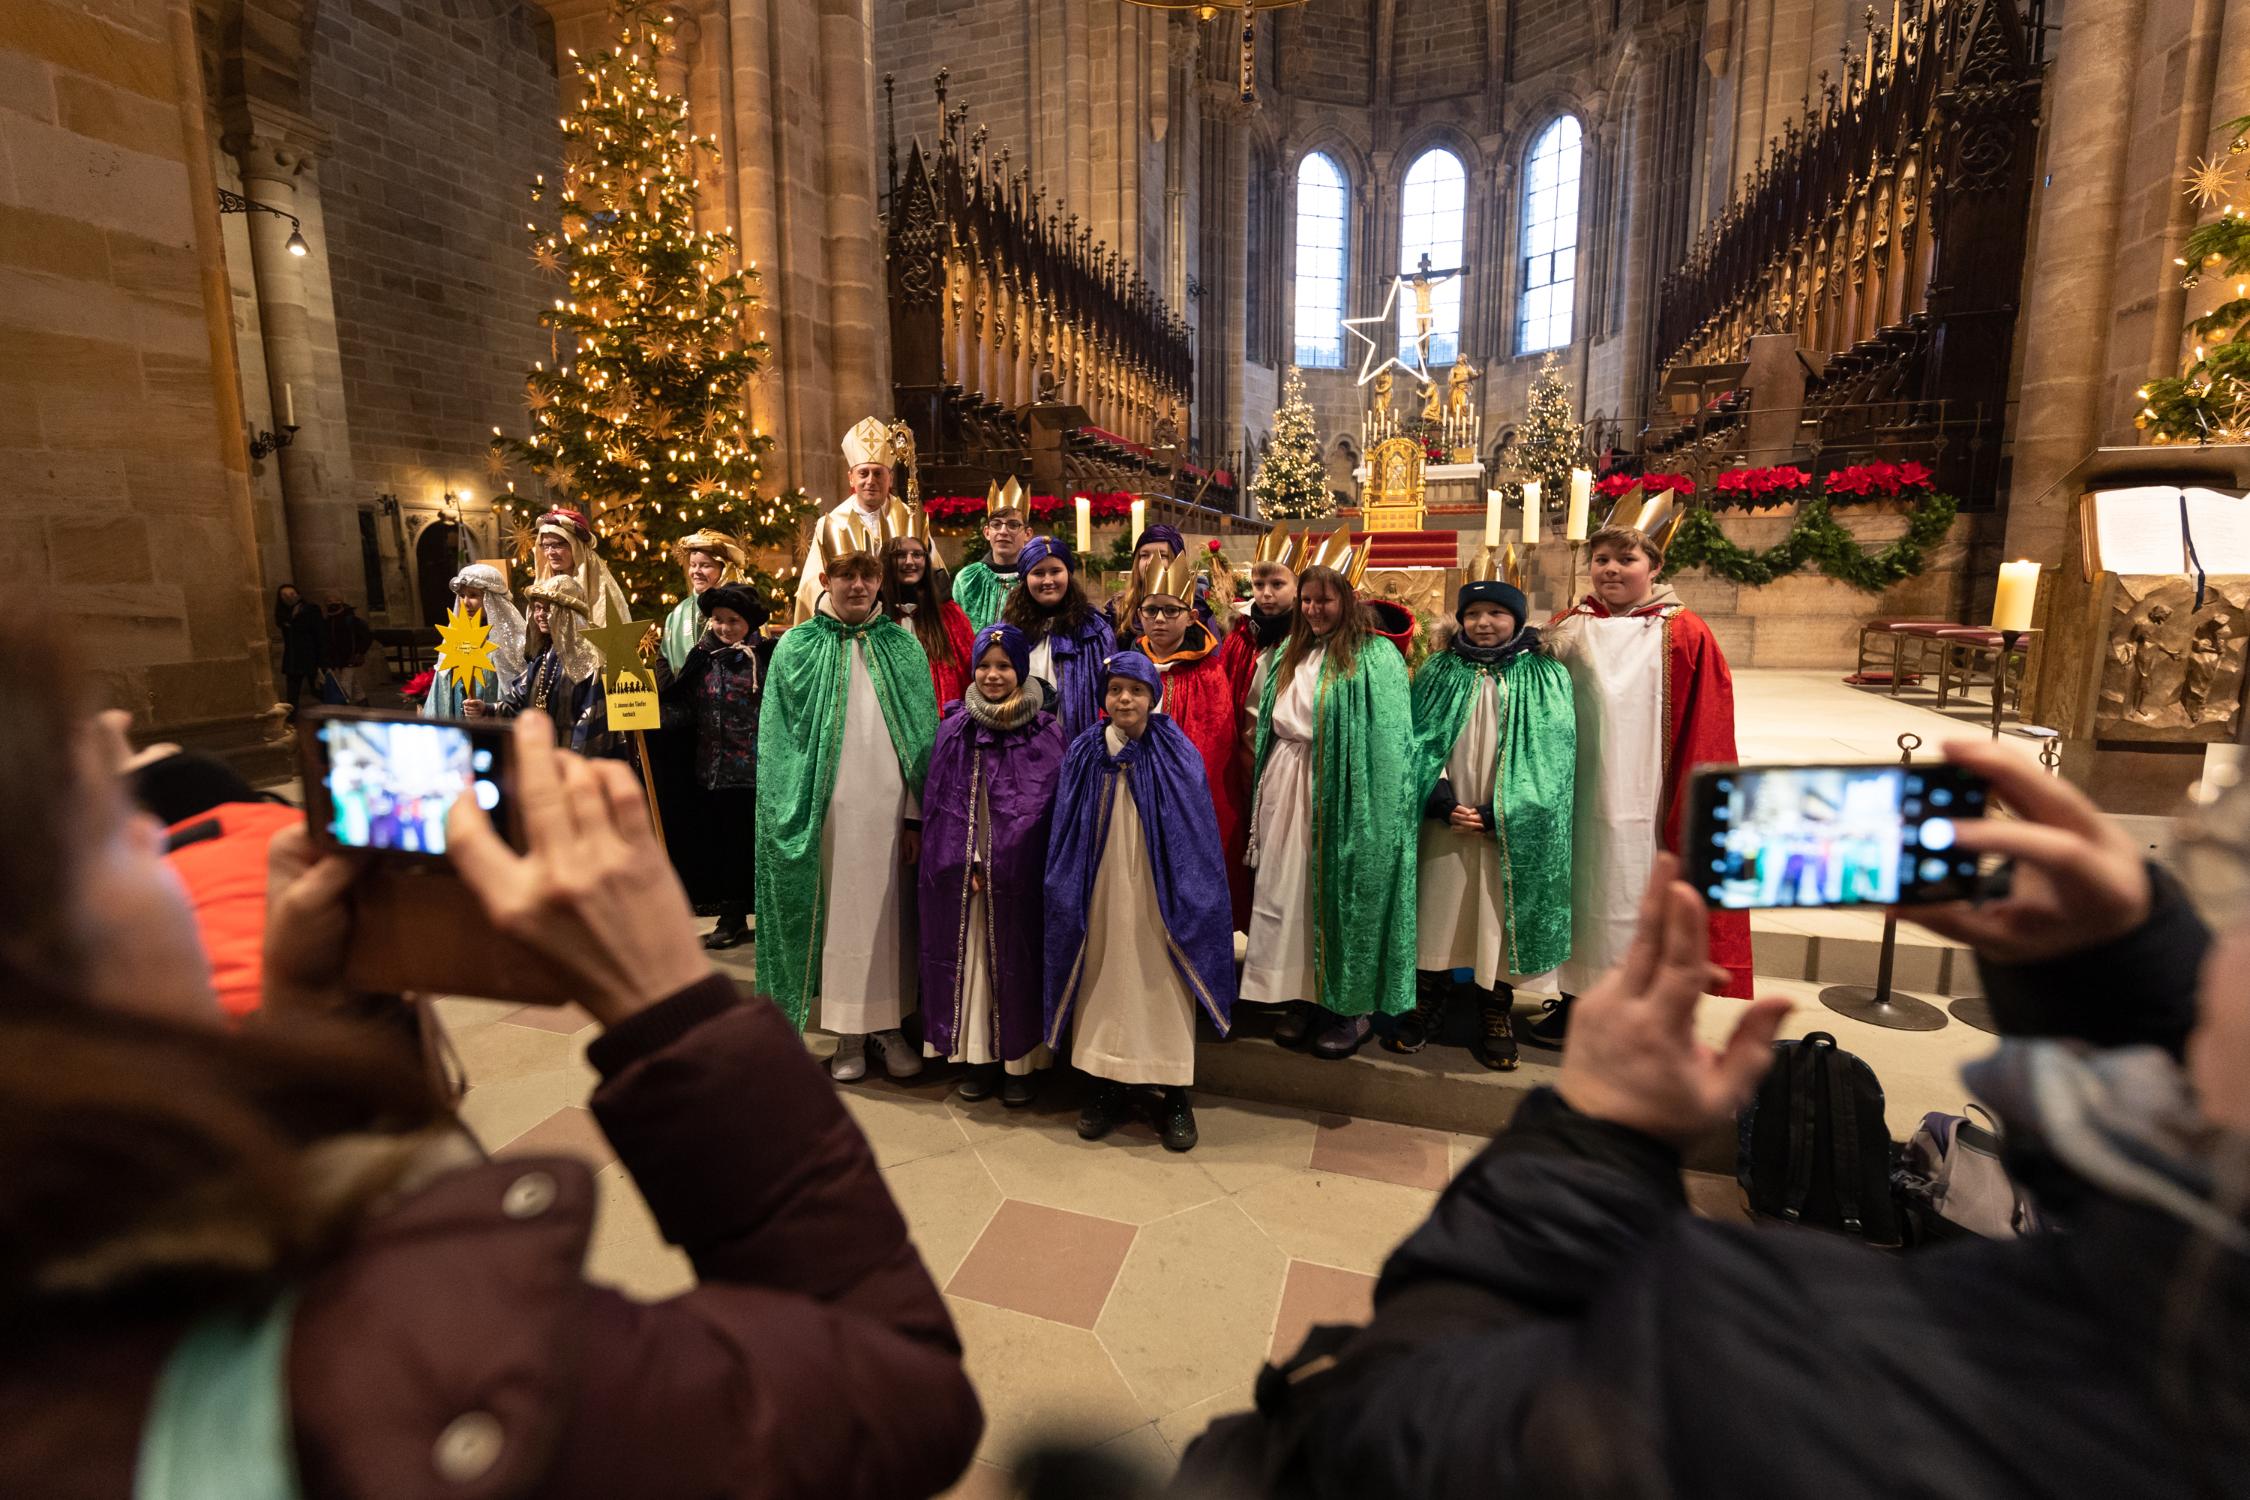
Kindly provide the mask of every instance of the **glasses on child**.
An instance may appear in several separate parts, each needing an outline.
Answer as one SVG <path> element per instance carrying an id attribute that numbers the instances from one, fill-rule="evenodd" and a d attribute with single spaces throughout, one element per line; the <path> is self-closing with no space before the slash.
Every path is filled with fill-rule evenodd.
<path id="1" fill-rule="evenodd" d="M 1168 620 L 1182 616 L 1187 612 L 1184 607 L 1172 605 L 1143 604 L 1140 612 L 1145 616 L 1160 620 Z"/>
<path id="2" fill-rule="evenodd" d="M 1019 519 L 1009 518 L 988 520 L 985 524 L 988 529 L 997 529 L 1006 532 L 1021 531 L 1026 529 L 1024 522 Z"/>

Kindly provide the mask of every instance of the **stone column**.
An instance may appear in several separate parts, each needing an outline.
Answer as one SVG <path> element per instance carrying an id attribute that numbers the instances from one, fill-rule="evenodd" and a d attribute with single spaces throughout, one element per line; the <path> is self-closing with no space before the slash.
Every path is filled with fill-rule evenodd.
<path id="1" fill-rule="evenodd" d="M 1743 0 L 1744 44 L 1740 50 L 1736 69 L 1737 105 L 1735 144 L 1730 165 L 1730 181 L 1737 183 L 1760 162 L 1766 141 L 1765 116 L 1773 16 L 1776 0 Z"/>
<path id="2" fill-rule="evenodd" d="M 2217 79 L 2222 23 L 2227 8 L 2222 0 L 2195 0 L 2183 62 L 2184 83 L 2167 186 L 2168 212 L 2163 235 L 2147 376 L 2152 380 L 2179 374 L 2189 299 L 2171 260 L 2179 255 L 2199 213 L 2194 200 L 2177 186 L 2209 146 L 2212 126 L 2235 116 L 2215 114 L 2212 106 Z M 2229 290 L 2222 280 L 2204 292 L 2203 307 L 2214 305 Z"/>
<path id="3" fill-rule="evenodd" d="M 2007 511 L 2006 546 L 2011 556 L 2061 563 L 2068 507 L 2076 499 L 2057 490 L 2058 481 L 2100 442 L 2120 210 L 2125 188 L 2126 156 L 2116 143 L 2130 138 L 2133 91 L 2117 87 L 2116 60 L 2139 56 L 2147 0 L 2077 0 L 2068 12 L 2049 82 L 2048 140 L 2037 229 L 2036 274 L 2024 300 L 2030 315 L 2022 357 L 2013 478 Z"/>
<path id="4" fill-rule="evenodd" d="M 894 403 L 889 389 L 887 291 L 877 230 L 871 25 L 867 0 L 822 0 L 819 8 L 820 64 L 825 110 L 821 195 L 826 217 L 826 262 L 833 388 L 838 412 L 847 426 L 869 413 L 889 417 Z"/>
<path id="5" fill-rule="evenodd" d="M 340 431 L 324 419 L 305 266 L 308 258 L 291 254 L 287 245 L 296 228 L 280 214 L 302 215 L 299 186 L 310 200 L 314 181 L 306 173 L 320 139 L 306 124 L 281 118 L 261 105 L 243 103 L 222 144 L 239 162 L 245 198 L 278 214 L 251 209 L 246 215 L 270 401 L 251 404 L 251 425 L 282 434 L 286 408 L 292 404 L 298 429 L 289 444 L 265 460 L 278 466 L 294 581 L 312 598 L 332 589 L 361 600 L 364 584 L 351 497 L 339 482 L 351 472 Z M 326 254 L 322 245 L 310 247 L 309 254 Z"/>
<path id="6" fill-rule="evenodd" d="M 1772 17 L 1764 120 L 1759 141 L 1781 134 L 1785 123 L 1802 109 L 1809 84 L 1814 0 L 1774 0 Z"/>

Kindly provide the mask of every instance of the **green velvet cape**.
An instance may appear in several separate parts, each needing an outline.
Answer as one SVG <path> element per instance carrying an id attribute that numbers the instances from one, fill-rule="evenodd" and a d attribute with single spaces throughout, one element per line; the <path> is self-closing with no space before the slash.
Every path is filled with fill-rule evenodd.
<path id="1" fill-rule="evenodd" d="M 817 615 L 785 633 L 772 654 L 761 711 L 758 749 L 755 875 L 757 984 L 802 1031 L 818 992 L 827 892 L 821 865 L 822 832 L 839 767 L 853 640 L 865 640 L 867 665 L 905 784 L 920 795 L 939 716 L 926 656 L 911 631 L 882 615 L 852 627 L 829 615 Z"/>
<path id="2" fill-rule="evenodd" d="M 970 623 L 972 631 L 981 630 L 1000 618 L 1006 598 L 1019 579 L 1015 572 L 1004 575 L 995 572 L 986 561 L 980 559 L 964 566 L 954 574 L 951 592 L 953 601 L 961 606 Z"/>
<path id="3" fill-rule="evenodd" d="M 1475 786 L 1452 789 L 1461 805 L 1494 808 L 1508 916 L 1507 953 L 1509 974 L 1541 975 L 1571 957 L 1572 839 L 1577 726 L 1568 668 L 1540 651 L 1524 650 L 1496 666 L 1477 666 L 1451 650 L 1431 654 L 1412 681 L 1412 705 L 1416 747 L 1416 806 L 1425 803 L 1445 770 L 1483 682 L 1495 681 L 1499 692 L 1498 754 L 1490 778 Z"/>
<path id="4" fill-rule="evenodd" d="M 1338 674 L 1332 657 L 1324 652 L 1316 694 L 1309 896 L 1315 916 L 1315 972 L 1318 994 L 1308 997 L 1336 1015 L 1401 1014 L 1415 1002 L 1417 837 L 1420 802 L 1412 796 L 1415 763 L 1408 677 L 1402 656 L 1387 639 L 1372 636 L 1362 644 L 1350 675 Z M 1272 717 L 1282 670 L 1278 653 L 1264 683 L 1256 724 L 1254 775 L 1261 782 L 1272 739 Z"/>

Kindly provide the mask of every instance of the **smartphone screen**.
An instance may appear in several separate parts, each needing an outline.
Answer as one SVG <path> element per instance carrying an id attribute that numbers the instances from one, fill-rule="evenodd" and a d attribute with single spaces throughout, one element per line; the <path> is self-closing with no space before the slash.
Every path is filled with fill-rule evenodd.
<path id="1" fill-rule="evenodd" d="M 1714 767 L 1697 772 L 1691 791 L 1688 869 L 1712 905 L 1728 909 L 1913 905 L 1968 899 L 1976 889 L 1977 858 L 1956 848 L 1956 824 L 1985 814 L 1988 789 L 1981 778 L 1960 768 L 1935 763 L 1925 767 L 1865 765 Z"/>
<path id="2" fill-rule="evenodd" d="M 317 837 L 333 847 L 437 858 L 446 853 L 446 820 L 456 798 L 472 795 L 504 832 L 512 826 L 505 807 L 507 727 L 473 726 L 457 722 L 361 712 L 307 713 L 312 759 L 307 769 L 306 806 Z"/>

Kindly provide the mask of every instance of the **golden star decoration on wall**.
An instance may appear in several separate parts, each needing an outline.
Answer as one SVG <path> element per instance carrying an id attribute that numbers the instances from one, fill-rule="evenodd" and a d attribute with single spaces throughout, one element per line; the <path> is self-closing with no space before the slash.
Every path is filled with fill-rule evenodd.
<path id="1" fill-rule="evenodd" d="M 458 682 L 468 683 L 479 676 L 497 676 L 494 661 L 495 647 L 490 638 L 489 628 L 480 611 L 473 612 L 466 606 L 457 602 L 451 608 L 446 622 L 438 627 L 439 645 L 436 668 L 439 673 L 451 672 Z"/>
<path id="2" fill-rule="evenodd" d="M 507 544 L 518 560 L 529 560 L 536 548 L 537 533 L 535 525 L 527 520 L 518 519 L 510 522 L 507 528 Z"/>
<path id="3" fill-rule="evenodd" d="M 2228 162 L 2223 158 L 2199 158 L 2193 170 L 2184 180 L 2186 194 L 2195 199 L 2200 207 L 2207 209 L 2232 197 L 2232 185 Z"/>

